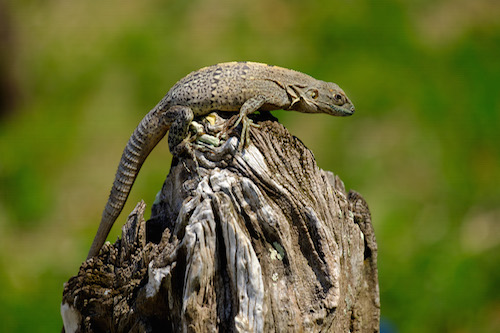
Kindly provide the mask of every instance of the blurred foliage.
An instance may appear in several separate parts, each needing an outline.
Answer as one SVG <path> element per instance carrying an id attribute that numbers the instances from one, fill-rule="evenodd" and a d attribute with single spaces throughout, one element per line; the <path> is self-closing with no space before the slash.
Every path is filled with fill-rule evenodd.
<path id="1" fill-rule="evenodd" d="M 400 332 L 500 332 L 500 185 L 500 3 L 495 0 L 335 0 L 291 1 L 277 0 L 229 1 L 92 1 L 76 2 L 0 1 L 6 19 L 1 25 L 1 71 L 8 73 L 10 97 L 18 100 L 1 103 L 0 124 L 0 285 L 0 332 L 46 332 L 60 330 L 59 305 L 63 283 L 79 268 L 94 235 L 122 149 L 135 126 L 177 80 L 192 70 L 221 61 L 253 60 L 292 68 L 341 85 L 357 106 L 357 113 L 350 119 L 276 111 L 280 120 L 314 152 L 320 166 L 339 175 L 348 187 L 360 191 L 370 204 L 379 246 L 380 291 L 384 326 Z M 129 211 L 143 197 L 150 206 L 168 171 L 171 157 L 164 141 L 151 155 L 140 174 L 124 212 Z M 119 222 L 109 239 L 113 240 L 120 232 Z"/>

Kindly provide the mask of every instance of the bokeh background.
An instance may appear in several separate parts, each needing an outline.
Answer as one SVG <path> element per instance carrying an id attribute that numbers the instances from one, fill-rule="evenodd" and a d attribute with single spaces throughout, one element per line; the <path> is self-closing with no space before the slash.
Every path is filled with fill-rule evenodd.
<path id="1" fill-rule="evenodd" d="M 67 1 L 0 0 L 0 332 L 52 332 L 61 330 L 59 307 L 64 282 L 76 273 L 91 244 L 123 147 L 137 124 L 179 78 L 203 66 L 230 60 L 253 60 L 295 69 L 342 86 L 358 108 L 354 117 L 341 118 L 279 111 L 274 114 L 314 152 L 320 167 L 339 175 L 347 187 L 359 191 L 370 205 L 379 248 L 379 268 L 383 332 L 500 332 L 500 2 L 496 0 L 339 0 L 287 1 L 283 0 Z M 171 158 L 166 142 L 161 143 L 144 165 L 123 214 L 108 239 L 115 241 L 124 218 L 142 198 L 150 207 L 169 170 Z"/>

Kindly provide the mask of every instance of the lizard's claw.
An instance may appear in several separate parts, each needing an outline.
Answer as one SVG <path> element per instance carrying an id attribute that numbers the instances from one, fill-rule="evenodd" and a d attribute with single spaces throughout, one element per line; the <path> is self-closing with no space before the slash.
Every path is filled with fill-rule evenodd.
<path id="1" fill-rule="evenodd" d="M 240 123 L 245 117 L 246 119 L 246 117 L 240 114 L 234 123 L 230 128 L 230 131 L 234 130 Z"/>
<path id="2" fill-rule="evenodd" d="M 245 115 L 240 114 L 232 126 L 231 124 L 234 118 L 234 117 L 230 119 L 227 123 L 227 128 L 222 132 L 229 133 L 235 130 L 241 122 L 242 126 L 239 143 L 238 146 L 238 151 L 242 151 L 245 146 L 246 148 L 249 144 L 249 126 L 254 127 L 259 129 L 260 125 L 254 123 L 252 119 L 249 118 Z"/>
<path id="3" fill-rule="evenodd" d="M 252 127 L 258 128 L 261 126 L 259 125 L 254 123 L 253 120 L 248 118 L 249 117 L 244 117 L 243 120 L 241 133 L 240 137 L 240 141 L 238 147 L 238 151 L 242 151 L 244 147 L 248 147 L 248 146 L 250 142 L 249 128 Z"/>

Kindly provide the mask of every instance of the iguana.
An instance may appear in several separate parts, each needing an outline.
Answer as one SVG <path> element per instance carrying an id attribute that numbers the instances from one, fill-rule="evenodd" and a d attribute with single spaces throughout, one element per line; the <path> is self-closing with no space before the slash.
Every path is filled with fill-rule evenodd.
<path id="1" fill-rule="evenodd" d="M 186 142 L 189 126 L 194 117 L 204 116 L 214 111 L 239 112 L 239 116 L 232 128 L 236 127 L 242 120 L 246 124 L 246 116 L 258 110 L 268 111 L 281 109 L 310 113 L 324 113 L 337 116 L 348 116 L 354 114 L 355 108 L 344 92 L 337 84 L 318 80 L 301 72 L 270 65 L 252 62 L 228 62 L 206 67 L 191 73 L 177 82 L 164 97 L 141 121 L 131 136 L 122 155 L 108 201 L 104 209 L 99 227 L 89 252 L 87 259 L 97 255 L 105 241 L 113 224 L 121 212 L 128 197 L 132 186 L 144 161 L 152 150 L 168 131 L 168 142 L 170 150 L 174 155 L 179 144 Z M 242 130 L 241 139 L 245 136 Z"/>

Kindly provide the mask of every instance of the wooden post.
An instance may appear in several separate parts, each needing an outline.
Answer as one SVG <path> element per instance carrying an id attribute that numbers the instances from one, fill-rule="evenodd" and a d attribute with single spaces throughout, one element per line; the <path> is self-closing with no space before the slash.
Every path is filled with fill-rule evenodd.
<path id="1" fill-rule="evenodd" d="M 152 219 L 144 222 L 145 203 L 139 202 L 122 229 L 122 237 L 113 244 L 106 243 L 99 256 L 83 263 L 78 273 L 65 284 L 61 310 L 67 332 L 286 332 L 378 332 L 380 309 L 377 270 L 377 247 L 366 202 L 354 191 L 347 193 L 341 180 L 330 172 L 319 169 L 311 152 L 268 114 L 253 117 L 259 128 L 250 127 L 250 143 L 243 153 L 237 152 L 238 138 L 232 135 L 217 146 L 200 142 L 217 142 L 215 138 L 206 135 L 198 139 L 186 157 L 174 158 L 170 172 L 152 209 Z M 204 121 L 205 133 L 215 136 L 227 121 L 214 114 Z"/>

